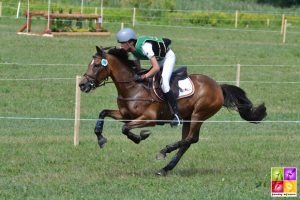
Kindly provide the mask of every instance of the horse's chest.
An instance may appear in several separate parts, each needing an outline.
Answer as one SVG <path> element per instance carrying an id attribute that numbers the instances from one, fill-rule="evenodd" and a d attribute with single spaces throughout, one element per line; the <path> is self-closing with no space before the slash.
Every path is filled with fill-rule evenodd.
<path id="1" fill-rule="evenodd" d="M 130 116 L 134 118 L 143 114 L 146 112 L 148 106 L 149 105 L 144 103 L 146 102 L 133 101 L 129 101 L 125 104 L 120 104 L 119 106 L 120 112 L 121 112 L 123 116 Z"/>

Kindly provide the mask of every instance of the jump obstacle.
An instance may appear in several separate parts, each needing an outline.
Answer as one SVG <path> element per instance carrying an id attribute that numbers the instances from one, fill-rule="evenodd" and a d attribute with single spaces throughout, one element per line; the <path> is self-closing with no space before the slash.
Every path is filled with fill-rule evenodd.
<path id="1" fill-rule="evenodd" d="M 41 33 L 32 33 L 35 35 L 42 35 L 44 34 L 58 36 L 78 36 L 82 35 L 91 36 L 107 36 L 111 34 L 110 32 L 102 32 L 102 18 L 100 15 L 92 14 L 78 14 L 56 13 L 50 13 L 43 11 L 33 11 L 31 12 L 25 12 L 25 17 L 27 18 L 26 23 L 21 26 L 18 30 L 18 34 L 22 34 L 25 29 L 27 29 L 27 34 L 30 34 L 31 30 L 31 18 L 34 16 L 39 16 L 43 17 L 48 20 L 48 24 L 47 25 Z M 96 28 L 96 32 L 54 32 L 50 30 L 51 25 L 55 19 L 77 20 L 95 20 Z"/>

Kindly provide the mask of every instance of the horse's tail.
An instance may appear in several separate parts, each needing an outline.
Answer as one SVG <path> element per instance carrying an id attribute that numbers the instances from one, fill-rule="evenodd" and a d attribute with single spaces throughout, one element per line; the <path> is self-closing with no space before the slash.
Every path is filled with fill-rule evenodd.
<path id="1" fill-rule="evenodd" d="M 245 91 L 238 87 L 233 85 L 223 84 L 221 86 L 224 98 L 224 102 L 223 106 L 228 107 L 226 108 L 237 110 L 243 119 L 252 123 L 258 123 L 265 118 L 267 114 L 266 112 L 266 108 L 264 104 L 265 103 L 260 104 L 258 107 L 254 107 L 252 103 L 248 98 L 246 95 Z"/>

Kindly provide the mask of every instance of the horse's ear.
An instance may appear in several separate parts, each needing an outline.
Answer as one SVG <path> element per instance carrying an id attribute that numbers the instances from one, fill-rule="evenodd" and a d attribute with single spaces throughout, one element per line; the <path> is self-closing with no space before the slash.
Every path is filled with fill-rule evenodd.
<path id="1" fill-rule="evenodd" d="M 96 49 L 99 54 L 103 51 L 97 46 L 96 45 Z"/>

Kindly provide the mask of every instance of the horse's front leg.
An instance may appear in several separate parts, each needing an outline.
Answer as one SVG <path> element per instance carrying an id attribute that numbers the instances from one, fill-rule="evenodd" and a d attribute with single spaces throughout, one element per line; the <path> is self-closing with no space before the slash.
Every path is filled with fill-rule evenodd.
<path id="1" fill-rule="evenodd" d="M 134 128 L 140 128 L 148 126 L 155 126 L 155 121 L 153 120 L 149 120 L 147 121 L 143 116 L 124 124 L 122 129 L 122 133 L 135 143 L 139 145 L 140 141 L 144 140 L 149 137 L 149 135 L 152 133 L 148 130 L 142 130 L 140 131 L 140 135 L 137 135 L 131 132 L 130 130 Z"/>
<path id="2" fill-rule="evenodd" d="M 122 117 L 121 113 L 117 110 L 102 110 L 99 114 L 99 118 L 96 123 L 95 130 L 94 128 L 94 133 L 96 134 L 99 146 L 102 148 L 104 147 L 105 143 L 107 143 L 107 140 L 102 134 L 104 123 L 104 118 L 106 117 L 110 117 L 117 120 L 121 120 L 122 118 Z"/>

